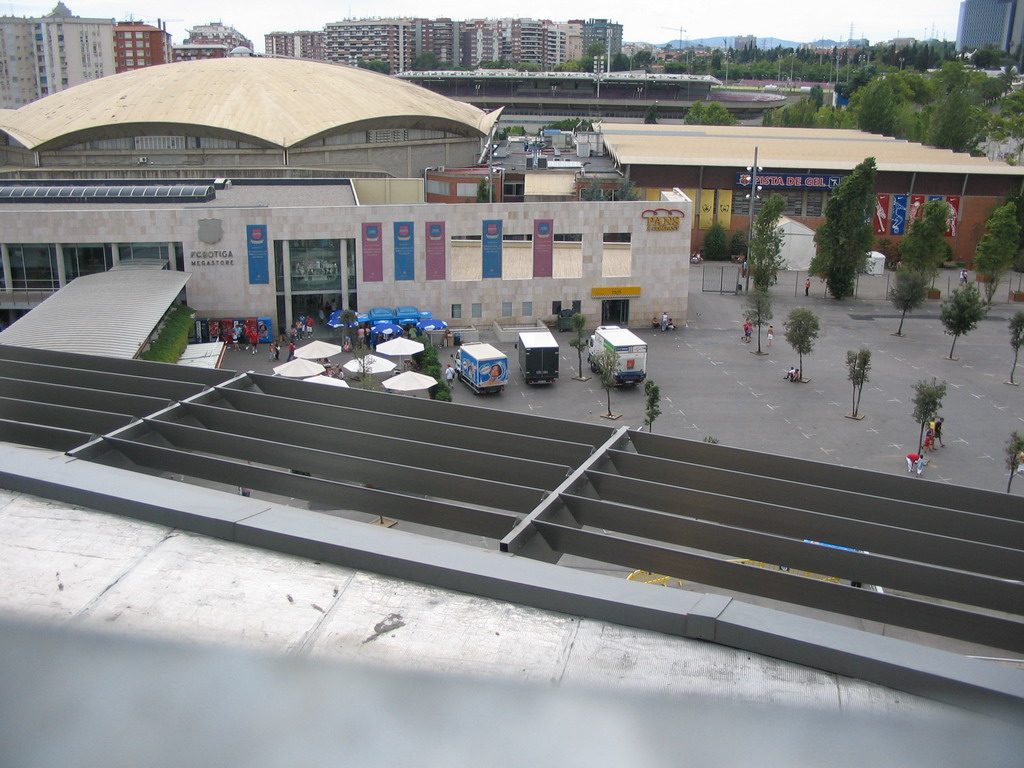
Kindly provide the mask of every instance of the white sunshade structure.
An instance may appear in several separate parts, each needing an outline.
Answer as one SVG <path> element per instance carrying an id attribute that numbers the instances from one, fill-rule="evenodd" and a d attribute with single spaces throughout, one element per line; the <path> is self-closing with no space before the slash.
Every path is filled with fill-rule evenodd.
<path id="1" fill-rule="evenodd" d="M 390 357 L 395 356 L 401 357 L 414 355 L 423 351 L 425 347 L 423 343 L 414 341 L 404 337 L 400 337 L 378 344 L 375 351 Z"/>
<path id="2" fill-rule="evenodd" d="M 340 354 L 342 350 L 341 346 L 318 340 L 316 340 L 295 349 L 295 356 L 302 359 L 313 360 L 327 358 Z"/>
<path id="3" fill-rule="evenodd" d="M 342 366 L 344 370 L 354 374 L 380 374 L 390 372 L 396 368 L 396 364 L 390 361 L 372 354 L 367 354 L 363 359 L 354 358 Z"/>
<path id="4" fill-rule="evenodd" d="M 426 390 L 438 383 L 435 379 L 429 376 L 411 371 L 407 371 L 397 375 L 381 383 L 388 391 L 403 392 L 409 392 Z"/>
<path id="5" fill-rule="evenodd" d="M 274 373 L 278 375 L 290 378 L 307 378 L 320 375 L 324 373 L 325 369 L 323 365 L 307 360 L 300 358 L 295 359 L 273 368 Z"/>
<path id="6" fill-rule="evenodd" d="M 330 376 L 319 375 L 311 378 L 305 379 L 305 383 L 310 383 L 336 387 L 345 388 L 349 388 L 349 384 L 343 380 L 330 377 Z"/>

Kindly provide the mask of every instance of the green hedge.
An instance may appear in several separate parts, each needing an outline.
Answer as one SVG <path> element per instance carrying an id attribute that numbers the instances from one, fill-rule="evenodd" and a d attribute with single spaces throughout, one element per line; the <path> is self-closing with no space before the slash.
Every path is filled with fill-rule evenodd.
<path id="1" fill-rule="evenodd" d="M 188 344 L 189 336 L 194 327 L 193 322 L 195 311 L 185 305 L 175 305 L 165 316 L 163 321 L 164 325 L 156 338 L 152 340 L 147 350 L 142 353 L 141 358 L 149 361 L 177 363 Z"/>

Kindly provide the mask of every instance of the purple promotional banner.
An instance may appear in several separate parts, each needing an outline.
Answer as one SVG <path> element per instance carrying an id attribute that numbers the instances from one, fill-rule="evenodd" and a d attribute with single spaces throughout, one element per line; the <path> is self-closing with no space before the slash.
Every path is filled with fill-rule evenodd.
<path id="1" fill-rule="evenodd" d="M 414 259 L 414 222 L 394 222 L 394 258 L 395 280 L 413 280 L 415 276 Z"/>
<path id="2" fill-rule="evenodd" d="M 383 281 L 383 248 L 380 223 L 363 223 L 362 228 L 362 256 L 363 282 L 376 282 Z"/>
<path id="3" fill-rule="evenodd" d="M 446 238 L 444 222 L 425 222 L 426 232 L 426 263 L 425 268 L 427 280 L 444 280 L 446 276 Z"/>
<path id="4" fill-rule="evenodd" d="M 533 277 L 552 277 L 553 271 L 553 220 L 535 220 L 534 225 L 533 252 Z"/>
<path id="5" fill-rule="evenodd" d="M 890 234 L 897 235 L 903 235 L 906 223 L 908 195 L 893 195 L 890 222 Z"/>

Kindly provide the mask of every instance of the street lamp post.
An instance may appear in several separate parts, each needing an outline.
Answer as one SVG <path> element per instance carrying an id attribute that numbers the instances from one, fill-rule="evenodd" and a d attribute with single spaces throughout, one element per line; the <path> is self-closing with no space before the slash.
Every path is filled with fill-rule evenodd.
<path id="1" fill-rule="evenodd" d="M 761 169 L 758 165 L 758 149 L 755 145 L 753 165 L 746 169 L 751 172 L 751 191 L 749 195 L 750 203 L 748 230 L 747 255 L 744 267 L 746 275 L 745 289 L 749 294 L 752 233 L 755 215 L 755 208 L 758 197 L 757 192 L 761 189 L 758 185 L 758 173 Z"/>

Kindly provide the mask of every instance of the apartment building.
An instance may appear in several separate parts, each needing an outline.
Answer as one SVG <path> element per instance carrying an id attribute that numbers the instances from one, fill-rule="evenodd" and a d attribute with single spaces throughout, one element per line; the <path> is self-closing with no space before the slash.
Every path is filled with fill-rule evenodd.
<path id="1" fill-rule="evenodd" d="M 265 54 L 270 56 L 298 58 L 322 61 L 326 60 L 325 35 L 324 31 L 315 31 L 307 30 L 292 32 L 272 32 L 265 35 Z"/>
<path id="2" fill-rule="evenodd" d="M 415 56 L 415 38 L 413 20 L 408 18 L 349 20 L 325 24 L 324 37 L 326 60 L 334 62 L 355 65 L 360 61 L 382 60 L 388 63 L 392 74 L 410 69 Z"/>
<path id="3" fill-rule="evenodd" d="M 158 26 L 131 21 L 118 22 L 114 27 L 114 39 L 115 73 L 130 71 L 144 67 L 168 63 L 172 60 L 171 36 L 158 21 Z"/>
<path id="4" fill-rule="evenodd" d="M 49 14 L 36 18 L 0 17 L 0 108 L 14 109 L 43 97 L 88 81 L 115 74 L 113 19 L 85 18 L 74 16 L 63 2 L 59 2 Z"/>

